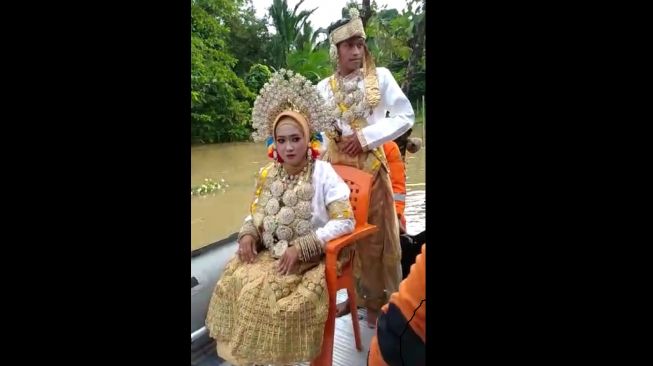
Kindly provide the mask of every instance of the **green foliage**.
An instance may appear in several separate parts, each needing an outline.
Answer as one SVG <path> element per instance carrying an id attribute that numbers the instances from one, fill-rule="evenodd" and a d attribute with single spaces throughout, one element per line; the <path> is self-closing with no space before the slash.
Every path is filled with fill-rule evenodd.
<path id="1" fill-rule="evenodd" d="M 191 3 L 191 142 L 208 143 L 246 139 L 250 132 L 251 105 L 255 96 L 245 85 L 243 81 L 234 73 L 233 68 L 237 61 L 228 51 L 227 46 L 229 31 L 225 24 L 224 20 L 236 14 L 235 2 L 227 0 L 196 0 Z"/>
<path id="2" fill-rule="evenodd" d="M 234 67 L 234 72 L 240 77 L 244 77 L 254 64 L 267 64 L 271 58 L 268 51 L 271 36 L 268 31 L 265 19 L 260 19 L 256 18 L 255 11 L 251 0 L 237 0 L 244 1 L 238 12 L 226 20 L 226 24 L 230 30 L 229 35 L 229 49 L 231 54 L 236 58 L 237 62 Z"/>
<path id="3" fill-rule="evenodd" d="M 388 67 L 400 86 L 406 81 L 408 65 L 414 51 L 411 47 L 411 43 L 416 35 L 417 25 L 424 15 L 422 2 L 413 0 L 407 4 L 407 9 L 401 13 L 395 9 L 378 9 L 376 4 L 372 2 L 372 17 L 368 20 L 366 28 L 367 44 L 376 61 L 377 65 Z M 414 106 L 425 92 L 425 69 L 424 54 L 417 57 L 419 61 L 415 67 L 410 83 L 410 89 L 407 95 Z"/>
<path id="4" fill-rule="evenodd" d="M 333 70 L 331 66 L 328 49 L 322 48 L 318 48 L 312 51 L 307 46 L 300 51 L 293 52 L 287 56 L 287 68 L 301 74 L 315 84 L 324 78 L 332 74 Z"/>
<path id="5" fill-rule="evenodd" d="M 395 8 L 388 10 L 381 10 L 377 14 L 372 16 L 368 22 L 366 30 L 368 47 L 379 65 L 396 65 L 396 69 L 405 68 L 405 63 L 407 63 L 411 50 L 408 46 L 408 43 L 411 35 L 408 31 L 410 21 L 406 15 L 400 15 Z M 400 85 L 402 80 L 397 80 Z"/>
<path id="6" fill-rule="evenodd" d="M 271 58 L 271 63 L 276 69 L 285 66 L 287 55 L 296 49 L 296 42 L 301 35 L 301 30 L 308 18 L 316 9 L 308 10 L 297 12 L 298 8 L 305 0 L 300 0 L 296 5 L 291 12 L 288 7 L 287 0 L 274 0 L 269 10 L 269 14 L 276 31 L 276 34 L 272 37 Z"/>
<path id="7" fill-rule="evenodd" d="M 325 37 L 327 32 L 325 29 L 321 28 L 317 30 L 313 29 L 310 21 L 306 21 L 303 25 L 302 29 L 298 32 L 294 42 L 294 50 L 298 51 L 302 51 L 306 49 L 310 50 L 314 50 L 317 46 L 316 41 L 320 34 L 325 34 Z"/>
<path id="8" fill-rule="evenodd" d="M 209 178 L 205 179 L 203 184 L 197 186 L 191 187 L 191 197 L 201 196 L 220 191 L 224 193 L 229 186 L 222 178 L 219 183 Z"/>
<path id="9" fill-rule="evenodd" d="M 245 82 L 249 89 L 254 93 L 258 93 L 266 82 L 268 81 L 272 73 L 269 68 L 265 65 L 255 64 L 250 69 L 247 75 L 246 74 Z"/>
<path id="10" fill-rule="evenodd" d="M 309 19 L 314 10 L 297 11 L 304 0 L 300 0 L 292 9 L 288 7 L 287 0 L 274 0 L 268 10 L 269 18 L 257 19 L 251 0 L 191 0 L 191 134 L 193 143 L 208 143 L 244 140 L 251 134 L 251 111 L 256 95 L 275 69 L 286 68 L 302 74 L 314 84 L 333 73 L 333 66 L 329 58 L 329 41 L 316 42 L 325 29 L 314 30 Z M 423 1 L 409 0 L 407 10 L 399 12 L 395 9 L 379 8 L 373 0 L 366 27 L 367 43 L 379 66 L 388 67 L 400 85 L 405 82 L 411 84 L 407 95 L 414 104 L 424 94 L 425 82 L 425 66 L 420 21 L 424 18 Z M 276 31 L 273 35 L 269 33 L 267 28 L 268 19 Z M 359 2 L 349 1 L 346 8 Z M 361 11 L 365 6 L 357 6 Z"/>

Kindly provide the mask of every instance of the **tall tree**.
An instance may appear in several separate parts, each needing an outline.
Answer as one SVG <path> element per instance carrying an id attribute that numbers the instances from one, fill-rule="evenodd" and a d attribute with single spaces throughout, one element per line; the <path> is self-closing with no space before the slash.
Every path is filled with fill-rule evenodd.
<path id="1" fill-rule="evenodd" d="M 419 100 L 424 92 L 425 65 L 424 60 L 425 22 L 423 0 L 412 0 L 408 5 L 406 10 L 401 13 L 395 9 L 377 8 L 376 3 L 372 2 L 372 15 L 367 24 L 366 31 L 368 38 L 368 45 L 378 64 L 387 67 L 393 74 L 398 83 L 412 102 Z"/>
<path id="2" fill-rule="evenodd" d="M 420 61 L 422 61 L 424 57 L 425 35 L 425 12 L 423 11 L 425 3 L 421 0 L 412 16 L 413 35 L 409 42 L 409 46 L 412 50 L 407 66 L 404 80 L 401 87 L 405 94 L 410 94 L 412 83 L 418 70 Z M 415 1 L 408 4 L 409 13 L 412 13 L 412 6 L 417 2 Z"/>
<path id="3" fill-rule="evenodd" d="M 272 65 L 278 68 L 285 66 L 287 54 L 294 50 L 296 41 L 301 32 L 301 30 L 308 18 L 317 8 L 310 10 L 303 10 L 298 13 L 298 8 L 305 0 L 300 0 L 296 5 L 291 12 L 288 7 L 287 0 L 274 0 L 269 10 L 270 17 L 276 32 L 272 39 Z"/>
<path id="4" fill-rule="evenodd" d="M 270 57 L 267 46 L 270 42 L 271 38 L 267 28 L 266 20 L 257 18 L 252 2 L 252 0 L 237 0 L 238 11 L 226 20 L 226 25 L 230 30 L 228 43 L 230 51 L 237 61 L 233 69 L 240 78 L 244 77 L 253 65 L 258 63 L 263 64 L 270 63 Z"/>
<path id="5" fill-rule="evenodd" d="M 206 143 L 240 140 L 247 138 L 250 128 L 250 116 L 254 95 L 232 69 L 237 61 L 228 51 L 229 30 L 225 25 L 227 19 L 236 13 L 236 3 L 232 0 L 191 0 L 191 134 L 193 142 Z"/>

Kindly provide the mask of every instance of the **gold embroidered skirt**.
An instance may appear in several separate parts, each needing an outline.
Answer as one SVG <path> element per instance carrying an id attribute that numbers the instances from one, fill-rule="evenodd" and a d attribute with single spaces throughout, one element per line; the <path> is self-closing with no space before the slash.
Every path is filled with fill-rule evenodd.
<path id="1" fill-rule="evenodd" d="M 227 265 L 224 273 L 216 285 L 209 305 L 206 322 L 210 336 L 216 340 L 218 353 L 220 357 L 235 365 L 252 364 L 286 364 L 306 362 L 316 357 L 321 349 L 324 327 L 327 316 L 328 306 L 324 262 L 314 263 L 310 269 L 305 269 L 298 274 L 282 275 L 277 274 L 277 260 L 271 257 L 267 250 L 260 251 L 252 264 L 242 263 L 236 256 Z"/>
<path id="2" fill-rule="evenodd" d="M 389 297 L 393 292 L 397 292 L 402 278 L 401 263 L 401 248 L 399 240 L 399 232 L 390 179 L 387 172 L 382 168 L 376 172 L 372 186 L 370 202 L 375 202 L 369 207 L 368 222 L 378 227 L 379 231 L 364 239 L 357 242 L 354 263 L 354 274 L 356 278 L 357 305 L 378 311 L 381 307 L 389 301 Z"/>

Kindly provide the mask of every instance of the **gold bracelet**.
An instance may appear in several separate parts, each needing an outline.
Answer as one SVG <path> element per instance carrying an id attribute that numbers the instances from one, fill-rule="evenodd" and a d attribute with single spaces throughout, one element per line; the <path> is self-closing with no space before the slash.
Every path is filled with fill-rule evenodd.
<path id="1" fill-rule="evenodd" d="M 310 233 L 294 240 L 294 245 L 298 246 L 298 252 L 300 261 L 307 262 L 319 255 L 321 255 L 323 251 L 322 245 L 314 232 Z"/>

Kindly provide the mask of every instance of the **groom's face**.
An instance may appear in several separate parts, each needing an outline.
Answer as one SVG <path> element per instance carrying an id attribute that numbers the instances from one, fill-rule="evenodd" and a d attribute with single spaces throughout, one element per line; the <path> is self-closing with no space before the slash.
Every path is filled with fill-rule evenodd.
<path id="1" fill-rule="evenodd" d="M 365 49 L 365 40 L 361 37 L 352 37 L 338 44 L 339 62 L 341 69 L 347 72 L 353 71 L 361 67 Z"/>

